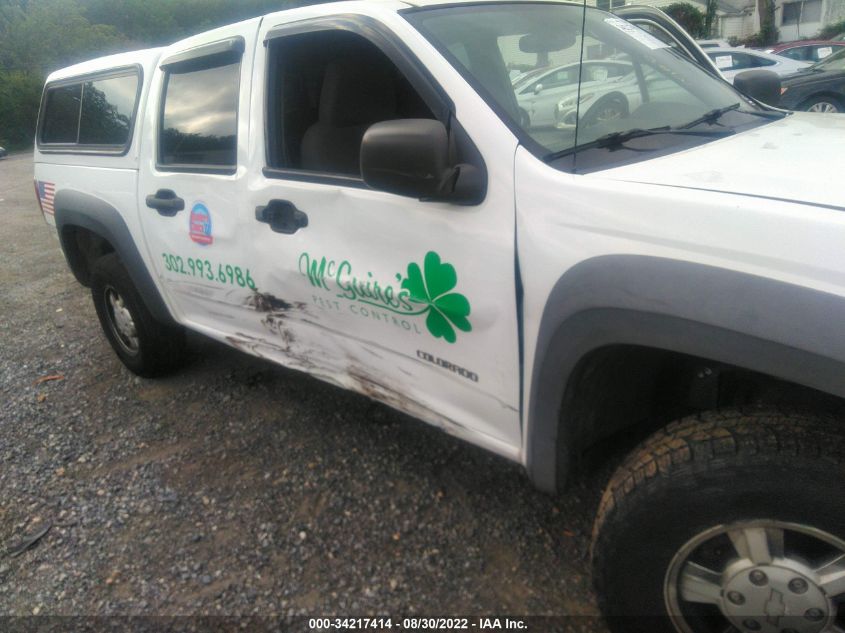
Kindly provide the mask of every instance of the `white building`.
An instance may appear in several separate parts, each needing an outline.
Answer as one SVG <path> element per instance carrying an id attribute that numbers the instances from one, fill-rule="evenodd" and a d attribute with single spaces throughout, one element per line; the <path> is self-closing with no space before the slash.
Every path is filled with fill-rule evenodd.
<path id="1" fill-rule="evenodd" d="M 845 0 L 777 0 L 775 11 L 775 23 L 780 33 L 780 41 L 787 41 L 804 38 L 813 38 L 824 25 L 845 19 Z"/>

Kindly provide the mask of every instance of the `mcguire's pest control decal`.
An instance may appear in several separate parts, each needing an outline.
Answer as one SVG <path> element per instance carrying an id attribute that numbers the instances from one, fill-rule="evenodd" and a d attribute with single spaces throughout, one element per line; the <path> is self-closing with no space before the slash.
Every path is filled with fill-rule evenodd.
<path id="1" fill-rule="evenodd" d="M 456 329 L 468 333 L 473 329 L 468 318 L 471 312 L 470 302 L 464 295 L 454 291 L 457 285 L 457 273 L 452 265 L 442 261 L 438 253 L 430 250 L 425 256 L 422 267 L 414 262 L 408 264 L 406 274 L 396 273 L 396 285 L 378 282 L 370 271 L 364 276 L 357 276 L 348 260 L 339 261 L 322 257 L 318 259 L 305 252 L 300 255 L 298 265 L 299 272 L 307 277 L 313 286 L 335 294 L 337 298 L 352 302 L 348 307 L 349 312 L 377 320 L 385 320 L 405 329 L 420 332 L 416 317 L 425 317 L 425 327 L 432 336 L 454 344 L 457 339 Z M 341 302 L 325 300 L 315 295 L 315 303 L 327 309 L 341 309 Z"/>
<path id="2" fill-rule="evenodd" d="M 207 207 L 201 202 L 196 202 L 191 210 L 189 221 L 189 234 L 192 241 L 202 245 L 209 245 L 213 243 L 212 228 L 212 222 L 210 213 Z"/>

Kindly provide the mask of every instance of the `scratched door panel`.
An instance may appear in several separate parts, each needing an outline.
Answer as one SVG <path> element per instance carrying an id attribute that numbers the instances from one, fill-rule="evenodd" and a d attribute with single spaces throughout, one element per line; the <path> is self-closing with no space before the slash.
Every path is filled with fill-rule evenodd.
<path id="1" fill-rule="evenodd" d="M 484 156 L 490 186 L 483 204 L 472 206 L 427 202 L 360 187 L 264 176 L 265 148 L 260 142 L 252 146 L 246 188 L 242 196 L 243 218 L 271 200 L 287 201 L 307 215 L 307 225 L 288 235 L 273 231 L 267 223 L 256 221 L 251 224 L 249 266 L 257 288 L 251 301 L 239 302 L 239 309 L 255 312 L 261 317 L 242 320 L 245 344 L 262 348 L 328 380 L 375 397 L 392 406 L 469 437 L 517 460 L 519 451 L 518 356 L 514 269 L 514 198 L 512 174 L 516 140 L 508 133 L 490 134 L 489 124 L 502 125 L 492 113 L 479 112 L 484 103 L 460 101 L 467 92 L 461 79 L 451 76 L 444 78 L 461 87 L 455 94 L 458 117 Z M 266 46 L 256 52 L 251 118 L 264 120 Z M 272 20 L 265 20 L 258 41 L 275 26 Z M 400 36 L 409 44 L 418 35 L 412 30 Z M 461 110 L 477 114 L 466 121 L 460 118 Z"/>
<path id="2" fill-rule="evenodd" d="M 145 117 L 137 202 L 150 261 L 172 309 L 186 324 L 222 330 L 233 328 L 229 305 L 250 300 L 252 281 L 243 253 L 248 246 L 244 232 L 248 227 L 238 200 L 245 169 L 241 166 L 247 153 L 249 126 L 249 90 L 254 43 L 259 21 L 253 20 L 186 40 L 164 50 L 152 81 Z M 226 55 L 214 54 L 171 66 L 170 61 L 210 45 L 217 51 L 222 43 L 231 43 L 234 49 Z M 166 207 L 168 195 L 181 200 L 181 209 Z M 147 197 L 156 198 L 152 203 L 165 206 L 150 208 Z"/>

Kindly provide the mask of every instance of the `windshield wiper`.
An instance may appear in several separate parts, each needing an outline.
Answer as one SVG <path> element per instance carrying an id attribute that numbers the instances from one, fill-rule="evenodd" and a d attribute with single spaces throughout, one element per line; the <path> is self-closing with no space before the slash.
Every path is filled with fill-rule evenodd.
<path id="1" fill-rule="evenodd" d="M 742 103 L 738 102 L 729 106 L 714 109 L 707 112 L 701 116 L 688 123 L 678 127 L 678 129 L 688 129 L 707 122 L 714 123 L 723 115 L 728 112 L 739 109 Z"/>
<path id="2" fill-rule="evenodd" d="M 734 130 L 723 129 L 715 130 L 693 130 L 674 128 L 666 126 L 651 129 L 635 128 L 625 131 L 608 133 L 590 142 L 547 155 L 544 159 L 547 162 L 554 160 L 575 152 L 587 149 L 618 147 L 630 140 L 641 137 L 669 134 L 670 135 L 689 136 L 718 137 L 732 135 Z M 635 151 L 653 151 L 653 148 L 648 148 Z"/>
<path id="3" fill-rule="evenodd" d="M 629 140 L 640 137 L 667 134 L 693 136 L 723 136 L 734 133 L 732 131 L 720 130 L 690 130 L 683 128 L 674 128 L 666 126 L 667 127 L 645 129 L 637 128 L 621 132 L 615 132 L 604 135 L 587 144 L 587 146 L 600 147 L 610 147 L 620 145 Z"/>
<path id="4" fill-rule="evenodd" d="M 705 122 L 714 122 L 725 113 L 731 111 L 736 110 L 740 113 L 769 119 L 771 120 L 783 118 L 793 113 L 773 110 L 757 110 L 739 109 L 741 104 L 737 103 L 727 107 L 711 110 L 700 117 L 675 129 L 687 129 Z"/>

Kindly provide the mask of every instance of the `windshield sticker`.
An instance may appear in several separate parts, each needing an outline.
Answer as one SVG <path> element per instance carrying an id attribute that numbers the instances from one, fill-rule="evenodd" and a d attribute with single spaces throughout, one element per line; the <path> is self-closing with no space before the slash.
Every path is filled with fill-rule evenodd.
<path id="1" fill-rule="evenodd" d="M 196 202 L 191 211 L 189 221 L 189 234 L 192 241 L 201 245 L 206 246 L 212 244 L 213 240 L 212 231 L 212 223 L 210 213 L 207 207 L 202 202 Z"/>
<path id="2" fill-rule="evenodd" d="M 610 25 L 625 33 L 642 44 L 653 50 L 663 48 L 669 48 L 668 44 L 662 42 L 658 39 L 644 30 L 626 21 L 619 18 L 607 18 L 603 21 Z"/>
<path id="3" fill-rule="evenodd" d="M 717 68 L 721 70 L 731 68 L 733 64 L 732 57 L 731 55 L 717 55 L 714 60 Z"/>
<path id="4" fill-rule="evenodd" d="M 417 321 L 425 315 L 425 327 L 432 336 L 454 344 L 457 339 L 456 329 L 468 333 L 473 329 L 468 318 L 471 312 L 470 303 L 464 295 L 454 291 L 457 285 L 457 276 L 454 266 L 442 261 L 440 255 L 430 250 L 425 256 L 422 267 L 416 263 L 408 263 L 406 274 L 396 273 L 396 284 L 379 282 L 370 271 L 364 276 L 357 276 L 348 260 L 338 261 L 324 257 L 317 258 L 304 251 L 299 257 L 298 272 L 307 277 L 312 286 L 333 294 L 345 304 L 314 295 L 314 303 L 324 309 L 347 309 L 350 313 L 391 323 L 406 330 L 421 333 Z"/>

